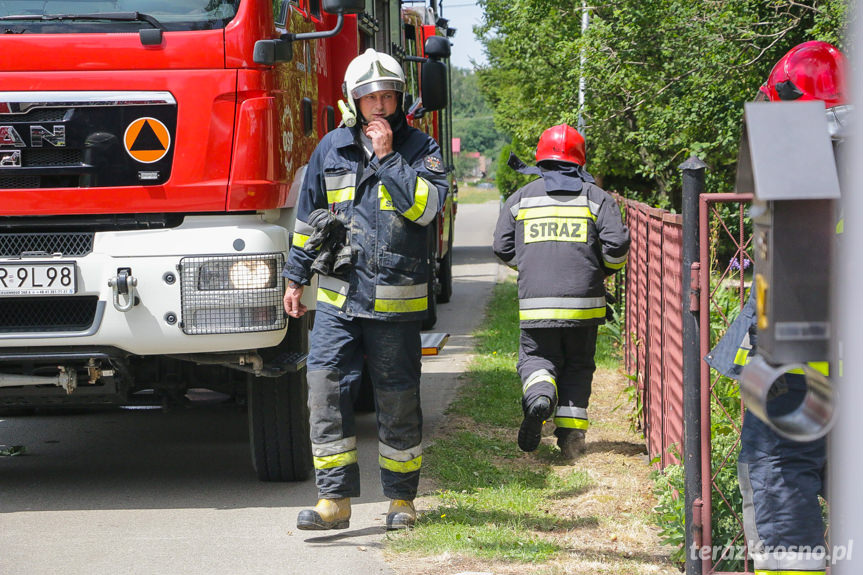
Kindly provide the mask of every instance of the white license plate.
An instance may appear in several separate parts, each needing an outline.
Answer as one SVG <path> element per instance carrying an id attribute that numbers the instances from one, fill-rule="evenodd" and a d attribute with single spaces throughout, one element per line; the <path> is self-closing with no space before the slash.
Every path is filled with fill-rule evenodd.
<path id="1" fill-rule="evenodd" d="M 74 262 L 0 262 L 0 296 L 15 295 L 67 295 L 76 293 L 76 266 Z"/>

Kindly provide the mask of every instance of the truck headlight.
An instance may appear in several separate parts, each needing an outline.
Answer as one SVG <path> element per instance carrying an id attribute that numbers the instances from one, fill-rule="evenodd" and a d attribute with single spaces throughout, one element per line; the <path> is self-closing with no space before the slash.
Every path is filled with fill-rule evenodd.
<path id="1" fill-rule="evenodd" d="M 181 278 L 182 324 L 183 331 L 188 334 L 213 334 L 276 330 L 283 329 L 286 324 L 283 308 L 284 283 L 280 273 L 284 263 L 284 256 L 278 253 L 236 256 L 211 256 L 183 258 L 180 263 Z"/>
<path id="2" fill-rule="evenodd" d="M 197 288 L 202 291 L 244 289 L 261 289 L 275 287 L 277 276 L 277 263 L 275 259 L 245 259 L 237 260 L 232 256 L 226 256 L 232 259 L 211 259 L 200 265 L 198 273 Z"/>
<path id="3" fill-rule="evenodd" d="M 230 268 L 229 275 L 230 284 L 233 289 L 260 289 L 274 287 L 275 273 L 273 260 L 247 260 L 233 263 Z"/>

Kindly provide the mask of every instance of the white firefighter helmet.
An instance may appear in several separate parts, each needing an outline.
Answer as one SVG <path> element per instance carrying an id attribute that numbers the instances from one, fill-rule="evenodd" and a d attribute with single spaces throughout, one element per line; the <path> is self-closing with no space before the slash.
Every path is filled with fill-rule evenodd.
<path id="1" fill-rule="evenodd" d="M 369 48 L 362 54 L 353 59 L 346 69 L 343 87 L 344 95 L 348 105 L 354 113 L 358 113 L 355 101 L 368 94 L 379 91 L 392 90 L 403 94 L 405 90 L 405 76 L 402 68 L 396 60 L 388 54 Z"/>

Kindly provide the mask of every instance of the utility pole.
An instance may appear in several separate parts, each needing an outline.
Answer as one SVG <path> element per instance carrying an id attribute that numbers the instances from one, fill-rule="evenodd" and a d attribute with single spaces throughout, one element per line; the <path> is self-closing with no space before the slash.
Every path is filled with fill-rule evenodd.
<path id="1" fill-rule="evenodd" d="M 582 14 L 581 31 L 582 45 L 580 49 L 580 73 L 578 99 L 578 112 L 577 127 L 579 132 L 584 136 L 585 124 L 583 114 L 585 98 L 585 76 L 584 69 L 586 62 L 586 52 L 583 43 L 584 37 L 589 25 L 589 9 L 586 0 L 582 0 Z"/>

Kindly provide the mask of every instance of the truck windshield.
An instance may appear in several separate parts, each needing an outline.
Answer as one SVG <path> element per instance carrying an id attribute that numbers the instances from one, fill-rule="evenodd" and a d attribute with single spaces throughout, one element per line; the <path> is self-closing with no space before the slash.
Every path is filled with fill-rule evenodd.
<path id="1" fill-rule="evenodd" d="M 168 31 L 184 31 L 222 28 L 235 16 L 240 0 L 7 0 L 0 2 L 0 33 L 33 33 L 40 34 L 77 33 L 134 32 L 144 27 L 161 27 Z"/>

